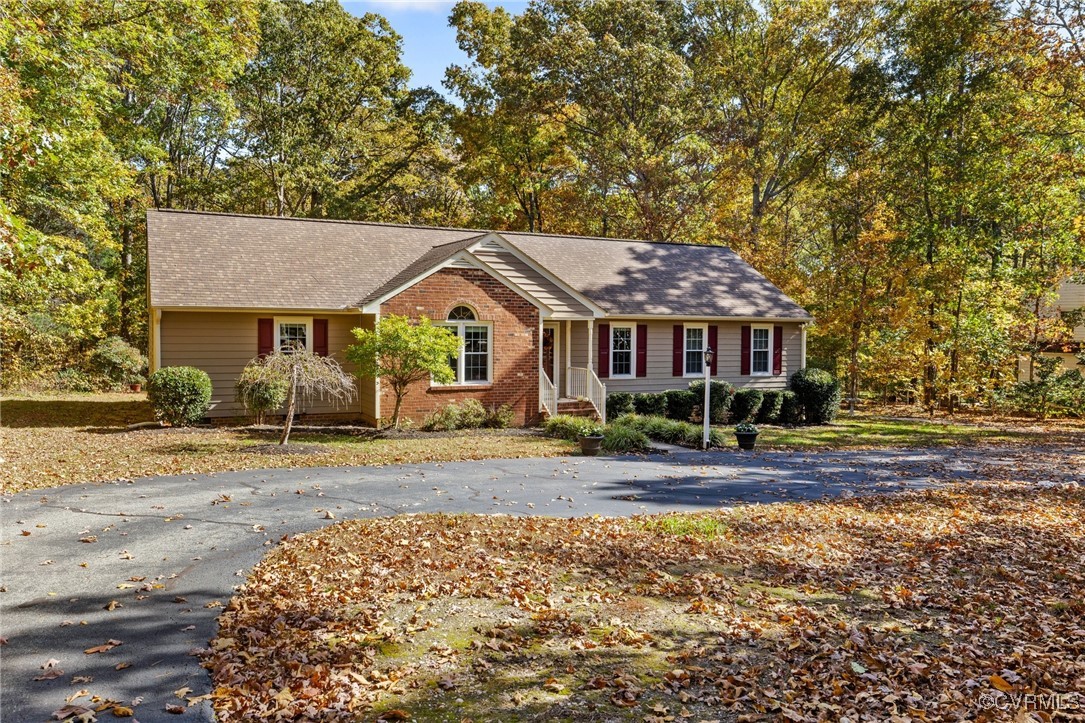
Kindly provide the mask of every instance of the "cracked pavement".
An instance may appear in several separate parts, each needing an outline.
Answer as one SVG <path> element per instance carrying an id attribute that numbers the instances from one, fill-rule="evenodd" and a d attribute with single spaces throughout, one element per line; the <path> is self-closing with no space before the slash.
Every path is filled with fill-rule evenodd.
<path id="1" fill-rule="evenodd" d="M 1080 449 L 988 448 L 905 450 L 790 452 L 684 451 L 640 457 L 514 459 L 367 467 L 283 469 L 145 478 L 128 482 L 76 485 L 13 495 L 0 500 L 0 552 L 3 574 L 0 598 L 0 635 L 8 639 L 0 651 L 0 720 L 45 722 L 78 689 L 129 705 L 141 697 L 134 713 L 139 721 L 214 720 L 209 701 L 198 702 L 179 716 L 165 713 L 167 704 L 187 705 L 174 692 L 189 687 L 188 698 L 210 692 L 210 680 L 191 652 L 206 647 L 216 630 L 216 617 L 247 573 L 283 536 L 312 530 L 342 519 L 429 512 L 567 516 L 647 514 L 897 491 L 1007 476 L 1043 483 L 1048 478 L 1085 484 L 1085 471 L 1070 462 Z M 46 680 L 42 666 L 52 659 L 63 674 Z M 83 653 L 112 639 L 123 643 L 103 653 Z"/>

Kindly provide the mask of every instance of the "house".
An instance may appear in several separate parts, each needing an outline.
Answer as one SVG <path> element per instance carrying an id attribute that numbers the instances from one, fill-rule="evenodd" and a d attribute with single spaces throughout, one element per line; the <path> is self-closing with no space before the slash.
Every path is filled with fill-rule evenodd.
<path id="1" fill-rule="evenodd" d="M 1076 356 L 1085 346 L 1085 284 L 1066 281 L 1060 285 L 1057 299 L 1053 307 L 1047 310 L 1045 314 L 1063 314 L 1077 311 L 1081 316 L 1077 319 L 1070 338 L 1052 342 L 1043 346 L 1038 356 L 1055 357 L 1061 360 L 1061 371 L 1074 369 L 1078 362 Z M 1018 358 L 1018 381 L 1032 381 L 1036 371 L 1032 356 L 1025 355 Z"/>
<path id="2" fill-rule="evenodd" d="M 661 391 L 703 377 L 703 349 L 716 350 L 710 375 L 742 387 L 781 389 L 805 361 L 805 327 L 811 315 L 726 247 L 665 244 L 625 240 L 166 210 L 154 210 L 147 215 L 151 368 L 189 364 L 207 372 L 213 381 L 212 417 L 239 417 L 243 410 L 234 402 L 234 383 L 245 365 L 255 357 L 294 341 L 338 359 L 348 370 L 344 350 L 355 341 L 352 328 L 372 329 L 381 315 L 425 316 L 450 328 L 463 342 L 453 385 L 419 384 L 404 398 L 404 415 L 417 421 L 449 402 L 475 398 L 487 406 L 510 404 L 518 424 L 533 424 L 542 415 L 588 403 L 603 416 L 607 391 Z M 394 396 L 377 378 L 358 379 L 359 398 L 349 410 L 316 403 L 303 410 L 308 417 L 360 418 L 371 425 L 392 412 Z"/>

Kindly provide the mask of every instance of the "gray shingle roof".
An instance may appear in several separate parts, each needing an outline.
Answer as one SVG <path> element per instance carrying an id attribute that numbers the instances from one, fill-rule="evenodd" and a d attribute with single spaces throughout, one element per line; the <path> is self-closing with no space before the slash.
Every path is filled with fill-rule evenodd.
<path id="1" fill-rule="evenodd" d="M 148 258 L 152 306 L 281 309 L 356 309 L 472 244 L 485 231 L 177 211 L 149 211 L 148 216 Z M 697 246 L 507 232 L 497 232 L 537 263 L 613 315 L 657 315 L 809 319 L 806 312 L 727 247 Z"/>

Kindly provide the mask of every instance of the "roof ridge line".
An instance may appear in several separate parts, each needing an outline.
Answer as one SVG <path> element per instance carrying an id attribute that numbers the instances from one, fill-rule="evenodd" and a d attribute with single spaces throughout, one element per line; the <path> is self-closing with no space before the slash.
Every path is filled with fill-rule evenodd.
<path id="1" fill-rule="evenodd" d="M 490 233 L 516 235 L 543 238 L 564 238 L 670 246 L 723 249 L 732 250 L 728 244 L 671 242 L 640 239 L 569 234 L 547 233 L 527 231 L 471 228 L 451 226 L 439 226 L 347 219 L 317 218 L 290 216 L 273 216 L 260 214 L 182 209 L 156 208 L 147 212 L 260 219 L 276 221 L 301 221 L 305 222 L 372 226 L 407 229 L 468 232 L 482 236 Z"/>

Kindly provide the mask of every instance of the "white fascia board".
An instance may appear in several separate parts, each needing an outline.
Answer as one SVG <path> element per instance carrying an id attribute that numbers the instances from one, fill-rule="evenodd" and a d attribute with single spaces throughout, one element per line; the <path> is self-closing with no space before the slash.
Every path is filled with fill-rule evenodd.
<path id="1" fill-rule="evenodd" d="M 605 315 L 604 320 L 672 320 L 676 322 L 683 321 L 723 321 L 757 323 L 786 323 L 809 324 L 813 322 L 812 317 L 764 317 L 732 316 L 702 316 L 674 314 L 623 314 L 618 313 Z"/>
<path id="2" fill-rule="evenodd" d="M 451 257 L 401 284 L 397 287 L 365 305 L 361 309 L 362 313 L 372 313 L 379 314 L 381 304 L 436 273 L 457 263 L 461 264 L 466 263 L 486 273 L 496 279 L 519 295 L 540 310 L 540 316 L 548 317 L 552 314 L 552 310 L 533 297 L 501 274 L 465 250 L 457 253 Z"/>
<path id="3" fill-rule="evenodd" d="M 494 242 L 500 245 L 519 260 L 528 265 L 593 312 L 594 318 L 603 318 L 607 313 L 600 306 L 571 287 L 548 269 L 527 255 L 512 243 L 496 232 L 491 232 L 479 239 L 476 243 L 468 248 L 472 250 L 488 242 Z"/>

